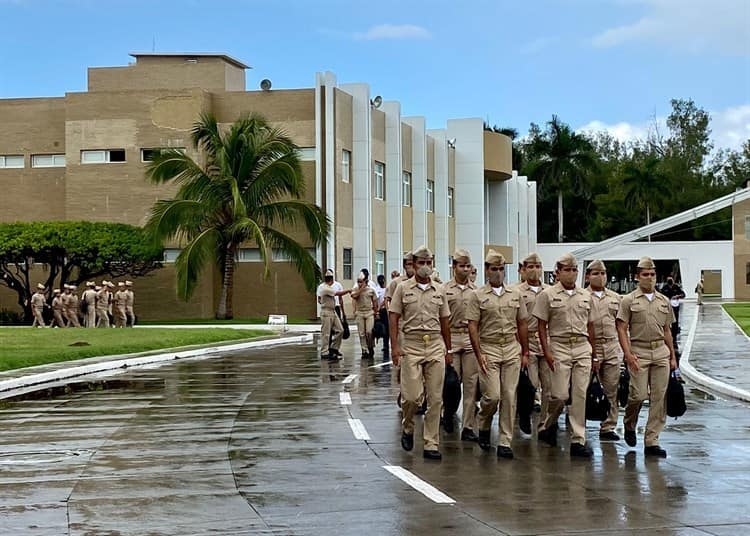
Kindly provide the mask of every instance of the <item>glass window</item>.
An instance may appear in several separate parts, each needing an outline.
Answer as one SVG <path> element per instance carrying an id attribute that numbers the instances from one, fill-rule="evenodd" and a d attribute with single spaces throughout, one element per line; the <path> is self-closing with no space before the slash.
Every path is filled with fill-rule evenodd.
<path id="1" fill-rule="evenodd" d="M 348 150 L 342 150 L 342 182 L 349 183 L 350 181 L 350 174 L 351 152 Z"/>
<path id="2" fill-rule="evenodd" d="M 57 155 L 32 155 L 32 167 L 38 168 L 41 167 L 65 167 L 65 155 L 61 154 Z"/>
<path id="3" fill-rule="evenodd" d="M 316 147 L 302 147 L 298 149 L 299 155 L 299 159 L 302 161 L 314 161 L 315 157 Z"/>
<path id="4" fill-rule="evenodd" d="M 403 171 L 402 174 L 402 204 L 404 207 L 408 207 L 412 206 L 412 176 L 410 172 Z"/>
<path id="5" fill-rule="evenodd" d="M 141 149 L 141 162 L 148 162 L 153 161 L 154 158 L 159 151 L 168 150 L 175 150 L 185 154 L 185 147 L 165 147 L 163 148 L 145 148 Z"/>
<path id="6" fill-rule="evenodd" d="M 426 212 L 434 212 L 434 200 L 435 202 L 434 193 L 434 181 L 428 179 L 426 182 Z"/>
<path id="7" fill-rule="evenodd" d="M 24 168 L 24 155 L 0 155 L 0 168 Z"/>
<path id="8" fill-rule="evenodd" d="M 750 240 L 750 216 L 746 216 L 745 219 L 745 238 L 746 240 Z"/>
<path id="9" fill-rule="evenodd" d="M 352 248 L 343 248 L 343 280 L 352 280 Z"/>
<path id="10" fill-rule="evenodd" d="M 167 248 L 163 250 L 163 262 L 168 263 L 174 263 L 181 251 L 181 249 Z"/>
<path id="11" fill-rule="evenodd" d="M 448 189 L 448 215 L 449 217 L 453 217 L 455 216 L 454 195 L 454 190 L 451 186 Z"/>
<path id="12" fill-rule="evenodd" d="M 85 164 L 119 162 L 126 162 L 126 154 L 124 149 L 112 149 L 108 150 L 81 150 L 81 163 Z"/>
<path id="13" fill-rule="evenodd" d="M 385 274 L 385 265 L 386 251 L 382 250 L 375 250 L 375 276 L 381 274 Z M 372 279 L 376 279 L 373 276 Z"/>
<path id="14" fill-rule="evenodd" d="M 381 200 L 385 200 L 385 181 L 384 177 L 385 169 L 385 165 L 379 162 L 375 162 L 374 167 L 374 195 L 375 199 Z"/>

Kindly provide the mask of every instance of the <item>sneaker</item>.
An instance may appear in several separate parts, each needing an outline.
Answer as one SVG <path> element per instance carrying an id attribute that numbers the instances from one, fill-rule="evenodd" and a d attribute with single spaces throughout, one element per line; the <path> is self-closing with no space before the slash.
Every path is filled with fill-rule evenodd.
<path id="1" fill-rule="evenodd" d="M 613 431 L 608 431 L 610 432 L 600 432 L 599 437 L 600 441 L 619 441 L 620 439 L 619 435 L 617 434 Z"/>
<path id="2" fill-rule="evenodd" d="M 645 456 L 649 457 L 653 457 L 666 458 L 668 453 L 658 445 L 653 446 L 649 446 L 645 447 L 644 452 Z"/>
<path id="3" fill-rule="evenodd" d="M 513 459 L 514 457 L 513 451 L 510 447 L 502 446 L 498 446 L 497 449 L 497 457 L 500 458 L 509 459 Z"/>
<path id="4" fill-rule="evenodd" d="M 627 430 L 626 428 L 624 435 L 625 441 L 627 445 L 631 447 L 635 447 L 637 443 L 636 434 L 635 430 Z"/>
<path id="5" fill-rule="evenodd" d="M 593 454 L 591 448 L 583 444 L 577 443 L 571 443 L 570 454 L 571 457 L 591 458 Z"/>

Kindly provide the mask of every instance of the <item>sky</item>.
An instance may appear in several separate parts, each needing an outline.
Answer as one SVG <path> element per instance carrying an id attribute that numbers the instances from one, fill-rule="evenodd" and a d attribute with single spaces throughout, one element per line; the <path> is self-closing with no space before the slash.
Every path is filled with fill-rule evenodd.
<path id="1" fill-rule="evenodd" d="M 554 113 L 577 130 L 606 130 L 622 140 L 645 136 L 653 120 L 662 121 L 670 112 L 670 98 L 690 98 L 711 114 L 714 145 L 718 148 L 737 148 L 750 137 L 750 0 L 399 0 L 236 0 L 232 1 L 108 0 L 0 0 L 0 98 L 54 96 L 86 89 L 86 69 L 90 66 L 127 65 L 130 52 L 224 52 L 254 67 L 247 74 L 247 89 L 256 89 L 261 79 L 271 79 L 275 88 L 313 87 L 317 71 L 332 70 L 340 83 L 369 82 L 372 94 L 399 101 L 404 116 L 426 116 L 428 128 L 441 128 L 449 118 L 480 117 L 494 125 L 514 127 L 524 134 L 532 121 L 543 125 Z"/>

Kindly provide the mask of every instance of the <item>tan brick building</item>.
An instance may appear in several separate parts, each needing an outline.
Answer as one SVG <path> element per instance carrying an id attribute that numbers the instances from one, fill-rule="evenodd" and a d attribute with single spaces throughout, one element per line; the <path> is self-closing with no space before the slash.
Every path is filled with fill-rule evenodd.
<path id="1" fill-rule="evenodd" d="M 425 242 L 436 252 L 438 269 L 447 276 L 450 254 L 458 243 L 479 259 L 489 244 L 504 248 L 510 259 L 531 249 L 535 240 L 535 187 L 511 172 L 511 141 L 503 135 L 483 131 L 481 119 L 450 120 L 444 129 L 428 130 L 422 117 L 401 117 L 400 103 L 373 97 L 366 83 L 338 85 L 333 73 L 317 73 L 314 88 L 246 91 L 246 65 L 224 54 L 132 54 L 136 62 L 124 67 L 88 68 L 88 91 L 66 93 L 64 97 L 0 100 L 0 184 L 0 221 L 83 220 L 144 224 L 154 201 L 170 197 L 171 187 L 157 187 L 144 180 L 144 167 L 151 150 L 167 147 L 183 148 L 196 158 L 188 133 L 201 112 L 212 112 L 221 123 L 231 123 L 244 113 L 256 111 L 285 129 L 301 148 L 308 200 L 322 206 L 335 224 L 328 245 L 315 252 L 322 267 L 333 267 L 342 283 L 349 286 L 362 266 L 381 274 L 400 267 L 401 252 Z M 290 265 L 279 258 L 268 281 L 262 280 L 258 251 L 249 246 L 239 251 L 235 293 L 235 316 L 239 318 L 279 313 L 308 318 L 316 315 L 316 303 Z M 219 294 L 219 274 L 209 272 L 189 304 L 175 299 L 173 261 L 179 250 L 171 247 L 165 253 L 165 268 L 137 282 L 137 308 L 142 319 L 162 319 L 212 317 Z M 0 287 L 0 308 L 15 308 L 15 296 Z M 507 222 L 525 219 L 513 234 Z"/>

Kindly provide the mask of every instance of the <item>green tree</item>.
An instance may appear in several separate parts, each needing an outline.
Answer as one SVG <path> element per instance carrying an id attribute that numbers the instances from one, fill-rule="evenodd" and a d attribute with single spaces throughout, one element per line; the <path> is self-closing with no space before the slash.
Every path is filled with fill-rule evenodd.
<path id="1" fill-rule="evenodd" d="M 652 208 L 662 207 L 666 192 L 664 188 L 666 180 L 660 169 L 661 161 L 656 155 L 648 155 L 641 159 L 636 155 L 633 160 L 624 166 L 622 182 L 624 191 L 625 207 L 641 211 L 645 210 L 645 222 L 648 226 L 651 222 L 651 212 Z"/>
<path id="2" fill-rule="evenodd" d="M 103 276 L 115 278 L 127 276 L 142 276 L 160 267 L 163 251 L 146 239 L 143 229 L 123 224 L 87 222 L 22 222 L 0 224 L 0 283 L 17 293 L 17 302 L 22 309 L 27 320 L 31 320 L 30 297 L 38 281 L 31 278 L 39 276 L 31 270 L 36 265 L 44 269 L 43 283 L 47 289 L 47 298 L 51 297 L 52 289 L 66 283 L 78 285 L 87 280 Z"/>
<path id="3" fill-rule="evenodd" d="M 264 265 L 264 276 L 268 277 L 274 254 L 280 254 L 289 259 L 301 275 L 308 289 L 312 290 L 321 277 L 321 271 L 312 255 L 289 232 L 301 228 L 315 247 L 322 244 L 328 235 L 329 223 L 324 212 L 317 206 L 303 200 L 305 185 L 301 169 L 298 148 L 282 130 L 272 127 L 262 116 L 255 114 L 241 117 L 226 131 L 222 131 L 213 115 L 204 113 L 192 129 L 191 136 L 194 146 L 202 152 L 203 166 L 181 151 L 171 150 L 160 151 L 146 169 L 147 178 L 156 184 L 173 183 L 179 186 L 174 199 L 157 201 L 153 207 L 146 228 L 156 242 L 174 241 L 183 248 L 176 260 L 177 294 L 183 300 L 189 299 L 203 270 L 212 263 L 218 268 L 222 282 L 216 319 L 233 318 L 233 298 L 235 257 L 241 244 L 249 242 L 258 246 Z"/>
<path id="4" fill-rule="evenodd" d="M 587 137 L 574 131 L 555 115 L 547 124 L 547 129 L 529 142 L 528 151 L 530 160 L 523 172 L 537 182 L 539 195 L 542 199 L 552 196 L 557 196 L 558 231 L 557 235 L 558 243 L 564 240 L 564 222 L 563 201 L 564 195 L 572 195 L 590 199 L 590 192 L 588 180 L 590 176 L 598 167 L 597 155 L 591 142 Z"/>

